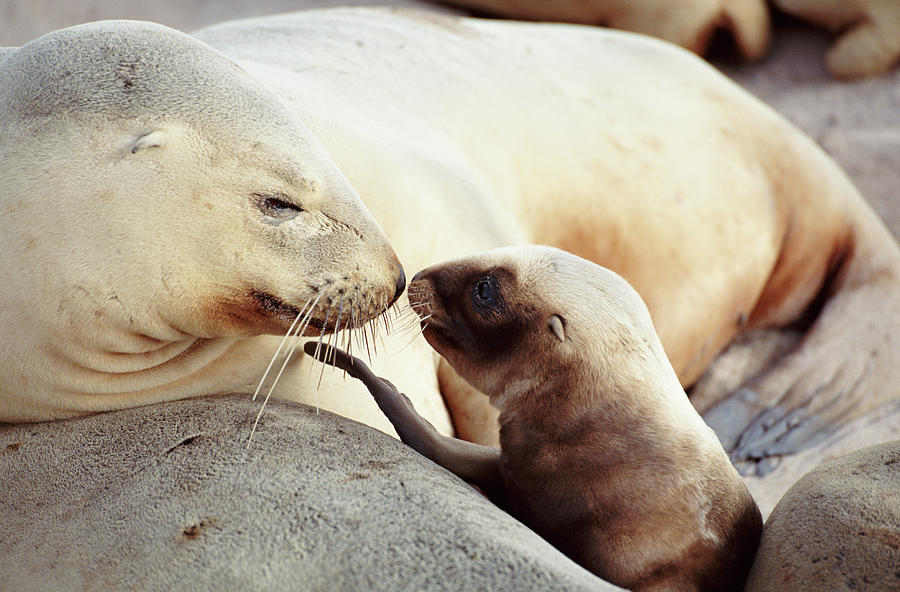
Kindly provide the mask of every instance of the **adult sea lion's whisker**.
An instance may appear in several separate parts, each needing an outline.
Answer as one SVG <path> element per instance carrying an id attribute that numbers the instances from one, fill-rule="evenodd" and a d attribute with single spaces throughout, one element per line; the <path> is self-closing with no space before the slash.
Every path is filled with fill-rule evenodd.
<path id="1" fill-rule="evenodd" d="M 377 342 L 377 319 L 373 318 L 368 322 L 368 327 L 371 333 L 372 343 L 372 347 L 374 352 L 376 356 L 378 355 Z"/>
<path id="2" fill-rule="evenodd" d="M 350 309 L 348 312 L 348 323 L 344 330 L 344 333 L 341 340 L 341 349 L 349 353 L 352 342 L 351 336 L 353 328 L 352 316 L 353 304 L 351 303 Z M 346 378 L 346 370 L 342 368 L 342 380 Z"/>
<path id="3" fill-rule="evenodd" d="M 391 331 L 389 320 L 389 314 L 390 308 L 384 312 L 380 315 L 384 326 L 386 335 L 390 335 Z"/>
<path id="4" fill-rule="evenodd" d="M 321 297 L 321 292 L 313 304 L 313 306 L 307 313 L 301 326 L 298 330 L 294 336 L 296 338 L 302 336 L 312 320 L 311 315 L 312 312 L 318 304 L 319 300 Z"/>
<path id="5" fill-rule="evenodd" d="M 385 332 L 381 332 L 379 328 L 378 335 L 378 339 L 379 339 L 382 346 L 383 350 L 386 350 L 387 348 L 385 344 L 385 336 L 389 335 L 389 334 L 386 329 Z M 376 327 L 378 327 L 377 318 L 375 323 Z"/>
<path id="6" fill-rule="evenodd" d="M 321 349 L 322 342 L 325 332 L 327 328 L 327 324 L 330 312 L 330 306 L 326 311 L 325 318 L 323 322 L 319 337 L 318 336 L 317 345 L 315 351 L 315 357 L 319 358 L 318 357 Z"/>
<path id="7" fill-rule="evenodd" d="M 329 352 L 334 352 L 333 341 L 335 341 L 339 338 L 337 333 L 334 331 L 328 335 L 327 340 L 324 340 L 323 343 L 327 343 L 328 349 L 326 350 L 326 354 Z M 333 365 L 331 362 L 327 362 L 327 354 L 326 357 L 326 364 Z"/>
<path id="8" fill-rule="evenodd" d="M 365 346 L 368 360 L 370 365 L 372 364 L 372 357 L 369 344 L 367 331 L 366 330 L 368 323 L 364 323 L 360 329 Z"/>
<path id="9" fill-rule="evenodd" d="M 367 337 L 367 345 L 370 345 L 376 357 L 378 353 L 377 349 L 377 345 L 375 342 L 375 332 L 372 326 L 374 321 L 371 319 L 365 323 L 364 332 Z M 370 362 L 371 365 L 371 359 Z"/>
<path id="10" fill-rule="evenodd" d="M 342 350 L 346 351 L 347 343 L 347 337 L 351 329 L 350 321 L 349 316 L 349 308 L 348 311 L 348 318 L 343 329 L 344 332 L 339 335 L 338 341 L 338 345 Z M 341 304 L 339 311 L 339 317 L 342 316 L 343 306 L 343 298 Z"/>
<path id="11" fill-rule="evenodd" d="M 304 311 L 313 298 L 309 298 L 300 310 L 296 318 L 287 331 L 271 359 L 258 384 L 254 392 L 251 400 L 255 401 L 260 391 L 265 380 L 288 339 L 303 315 Z"/>
<path id="12" fill-rule="evenodd" d="M 352 356 L 353 339 L 355 335 L 353 332 L 356 330 L 356 303 L 354 300 L 351 305 L 350 314 L 350 330 L 348 331 L 347 344 L 347 349 L 348 355 Z"/>
<path id="13" fill-rule="evenodd" d="M 297 348 L 299 341 L 297 337 L 303 333 L 311 320 L 312 313 L 316 308 L 323 293 L 319 292 L 315 300 L 307 311 L 302 321 L 292 336 L 295 340 L 292 346 L 289 350 L 273 382 L 267 392 L 259 409 L 248 437 L 247 448 L 249 448 L 263 412 L 284 371 Z"/>
<path id="14" fill-rule="evenodd" d="M 343 293 L 341 293 L 338 315 L 336 324 L 334 332 L 337 335 L 340 330 L 340 326 L 343 313 L 343 302 L 344 300 Z M 335 355 L 333 347 L 330 351 L 332 352 L 332 366 L 335 363 L 334 358 Z M 331 341 L 329 339 L 329 345 L 331 345 Z M 336 338 L 340 339 L 341 337 Z"/>
<path id="15" fill-rule="evenodd" d="M 322 324 L 322 331 L 319 335 L 319 341 L 316 345 L 316 357 L 319 357 L 319 352 L 322 347 L 322 340 L 325 336 L 325 333 L 328 329 L 328 318 L 331 313 L 331 305 L 325 312 L 325 320 Z M 322 375 L 325 374 L 325 364 L 322 364 L 322 368 L 319 374 L 319 381 L 316 385 L 316 412 L 319 408 L 319 389 L 322 385 Z M 331 345 L 331 337 L 335 333 L 331 333 L 328 337 L 328 344 Z"/>

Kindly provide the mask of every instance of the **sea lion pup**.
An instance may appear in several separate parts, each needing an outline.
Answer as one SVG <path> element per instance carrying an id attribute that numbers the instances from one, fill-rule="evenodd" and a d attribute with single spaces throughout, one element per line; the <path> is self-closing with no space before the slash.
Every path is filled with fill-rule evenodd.
<path id="1" fill-rule="evenodd" d="M 405 442 L 433 460 L 490 491 L 500 488 L 512 513 L 582 565 L 610 582 L 634 590 L 740 590 L 753 559 L 761 528 L 760 512 L 716 437 L 689 402 L 655 332 L 647 309 L 635 290 L 616 273 L 553 247 L 509 247 L 427 268 L 415 276 L 409 287 L 410 302 L 420 315 L 426 339 L 464 378 L 487 394 L 500 412 L 500 450 L 440 436 L 390 383 L 372 375 L 361 362 L 327 351 L 319 354 L 365 382 Z M 307 353 L 315 353 L 315 344 L 307 344 Z"/>
<path id="2" fill-rule="evenodd" d="M 54 32 L 4 55 L 0 65 L 0 328 L 6 337 L 0 344 L 0 421 L 32 421 L 66 417 L 200 395 L 253 390 L 276 348 L 269 343 L 303 316 L 295 330 L 315 335 L 366 322 L 380 314 L 406 287 L 402 267 L 379 226 L 314 137 L 280 99 L 219 52 L 185 34 L 155 24 L 123 21 L 95 23 Z"/>

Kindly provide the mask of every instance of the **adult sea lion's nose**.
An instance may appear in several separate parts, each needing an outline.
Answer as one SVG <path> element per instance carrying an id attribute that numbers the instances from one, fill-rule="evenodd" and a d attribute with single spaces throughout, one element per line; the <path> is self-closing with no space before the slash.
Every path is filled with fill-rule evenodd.
<path id="1" fill-rule="evenodd" d="M 404 270 L 402 265 L 398 264 L 399 274 L 396 283 L 396 290 L 393 298 L 390 304 L 393 304 L 398 299 L 405 289 L 406 285 L 406 278 Z"/>

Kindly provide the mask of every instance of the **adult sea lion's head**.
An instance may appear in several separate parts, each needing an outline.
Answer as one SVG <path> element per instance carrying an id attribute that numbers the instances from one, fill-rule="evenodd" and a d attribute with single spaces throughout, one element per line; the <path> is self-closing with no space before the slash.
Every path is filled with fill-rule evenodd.
<path id="1" fill-rule="evenodd" d="M 72 330 L 100 338 L 91 346 L 127 349 L 128 333 L 163 341 L 186 335 L 209 338 L 284 332 L 301 309 L 315 304 L 307 334 L 333 329 L 342 310 L 341 326 L 363 323 L 382 312 L 404 290 L 404 273 L 388 241 L 357 195 L 306 127 L 270 92 L 224 55 L 187 35 L 156 24 L 110 20 L 61 30 L 40 38 L 0 58 L 0 244 L 4 250 L 2 301 L 6 316 L 34 316 L 49 333 Z"/>

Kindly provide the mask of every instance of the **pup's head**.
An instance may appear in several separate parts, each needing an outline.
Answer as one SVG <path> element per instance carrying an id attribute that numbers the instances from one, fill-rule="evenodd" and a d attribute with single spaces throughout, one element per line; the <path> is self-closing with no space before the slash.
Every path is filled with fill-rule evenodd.
<path id="1" fill-rule="evenodd" d="M 616 273 L 571 254 L 551 247 L 530 246 L 503 248 L 429 267 L 416 275 L 410 284 L 409 300 L 422 319 L 425 339 L 470 383 L 492 397 L 492 402 L 499 406 L 510 397 L 555 381 L 563 389 L 570 379 L 591 380 L 608 388 L 627 390 L 633 381 L 641 380 L 660 365 L 670 370 L 644 303 L 632 287 Z"/>

